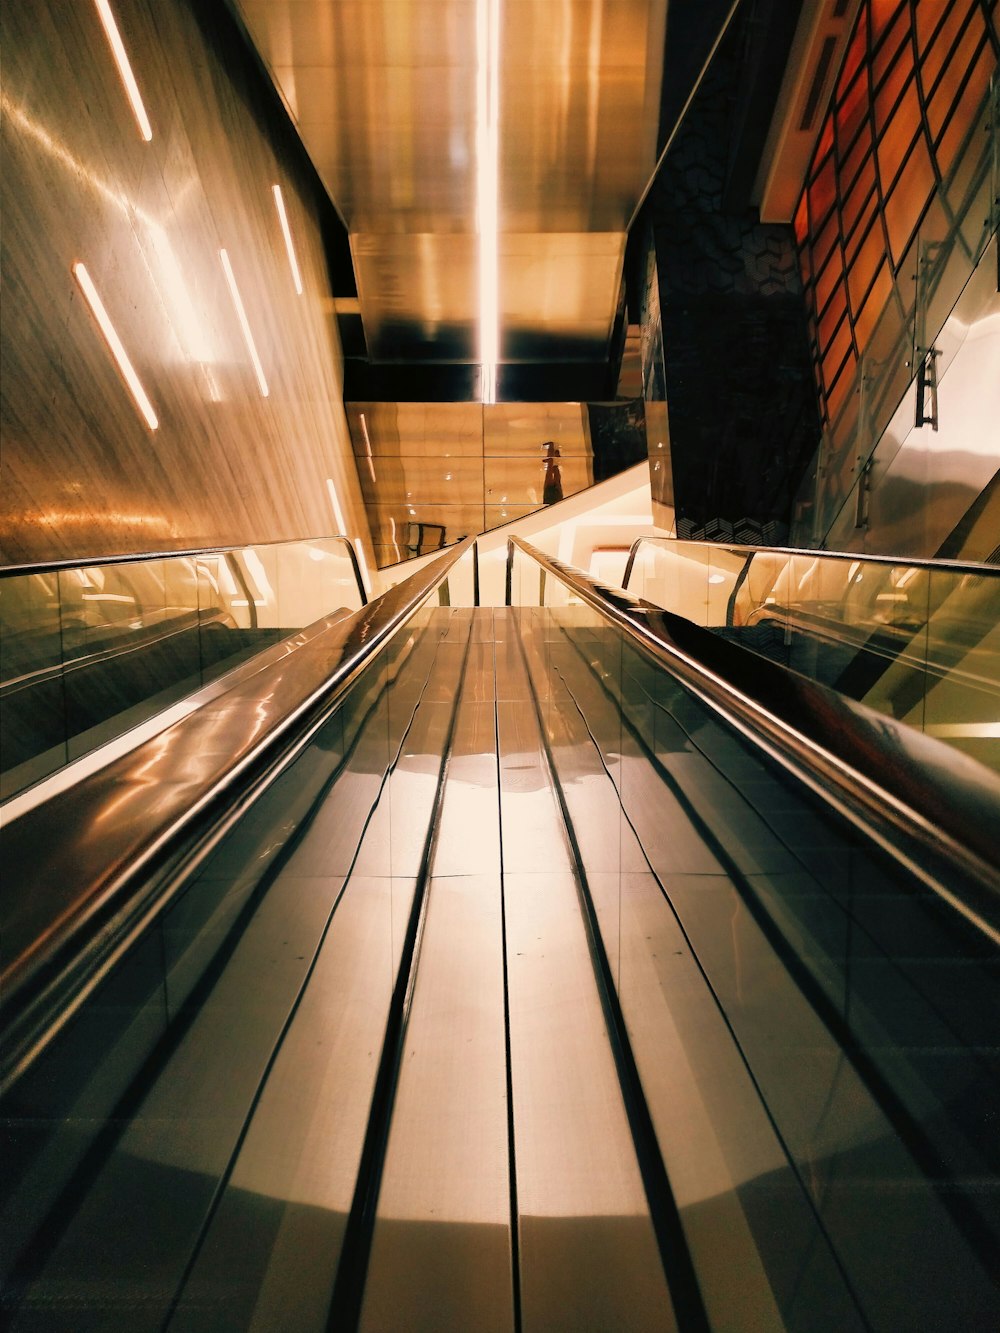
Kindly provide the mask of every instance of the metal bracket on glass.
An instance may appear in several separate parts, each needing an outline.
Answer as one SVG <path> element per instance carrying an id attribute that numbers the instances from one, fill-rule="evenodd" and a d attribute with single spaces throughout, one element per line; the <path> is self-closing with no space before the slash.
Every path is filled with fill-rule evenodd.
<path id="1" fill-rule="evenodd" d="M 869 458 L 861 468 L 857 486 L 855 528 L 860 529 L 868 527 L 871 486 L 871 473 L 873 465 L 873 459 Z"/>
<path id="2" fill-rule="evenodd" d="M 916 400 L 915 427 L 930 424 L 934 431 L 938 431 L 938 389 L 936 359 L 942 354 L 938 349 L 928 348 L 919 365 L 916 380 Z"/>

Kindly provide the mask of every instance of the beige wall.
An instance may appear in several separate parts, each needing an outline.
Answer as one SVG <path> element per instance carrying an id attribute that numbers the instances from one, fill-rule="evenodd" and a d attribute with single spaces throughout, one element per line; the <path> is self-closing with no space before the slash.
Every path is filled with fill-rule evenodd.
<path id="1" fill-rule="evenodd" d="M 342 359 L 331 307 L 314 185 L 289 147 L 292 132 L 263 93 L 222 7 L 171 0 L 112 0 L 154 133 L 144 143 L 123 90 L 93 0 L 38 0 L 3 6 L 4 90 L 2 381 L 3 477 L 0 563 L 321 535 L 337 531 L 332 485 L 351 535 L 368 535 L 342 404 Z M 160 420 L 151 431 L 134 404 L 72 273 L 74 261 L 84 261 Z M 229 252 L 269 388 L 266 399 L 260 392 L 219 260 L 221 246 Z M 304 295 L 295 293 L 271 189 L 282 186 L 304 281 Z"/>

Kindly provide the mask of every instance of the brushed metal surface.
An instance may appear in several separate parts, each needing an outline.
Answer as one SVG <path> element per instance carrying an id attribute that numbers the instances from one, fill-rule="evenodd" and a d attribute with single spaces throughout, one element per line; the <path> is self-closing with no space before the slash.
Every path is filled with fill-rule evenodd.
<path id="1" fill-rule="evenodd" d="M 56 0 L 2 6 L 4 161 L 2 196 L 4 227 L 3 393 L 0 408 L 6 476 L 0 514 L 0 557 L 5 563 L 295 538 L 340 527 L 326 481 L 332 479 L 346 526 L 368 539 L 339 400 L 343 397 L 342 355 L 333 321 L 323 311 L 331 290 L 312 183 L 295 158 L 294 139 L 284 118 L 267 110 L 223 4 L 201 7 L 166 0 L 113 6 L 153 126 L 152 141 L 140 140 L 94 3 L 67 6 Z M 154 435 L 140 416 L 71 272 L 75 261 L 84 262 L 160 420 Z M 220 263 L 219 246 L 227 246 L 271 392 L 261 398 Z M 271 188 L 280 183 L 305 289 L 296 295 Z"/>
<path id="2" fill-rule="evenodd" d="M 275 78 L 313 160 L 349 227 L 369 353 L 377 360 L 433 356 L 476 359 L 479 311 L 476 162 L 477 90 L 477 6 L 474 0 L 376 0 L 238 0 L 248 29 Z M 525 340 L 573 340 L 569 356 L 584 360 L 605 356 L 621 278 L 625 227 L 655 160 L 666 0 L 503 0 L 500 19 L 499 220 L 501 359 L 516 359 Z"/>

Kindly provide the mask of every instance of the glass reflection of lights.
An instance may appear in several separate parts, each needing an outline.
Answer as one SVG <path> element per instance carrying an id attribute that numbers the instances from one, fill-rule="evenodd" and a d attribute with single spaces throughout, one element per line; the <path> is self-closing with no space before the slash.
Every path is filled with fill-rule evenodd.
<path id="1" fill-rule="evenodd" d="M 328 477 L 325 481 L 336 524 L 336 531 L 338 535 L 348 535 L 346 522 L 335 484 L 333 479 Z"/>
<path id="2" fill-rule="evenodd" d="M 146 142 L 152 140 L 152 130 L 133 71 L 130 64 L 116 21 L 107 0 L 96 0 L 96 7 L 141 135 Z"/>
<path id="3" fill-rule="evenodd" d="M 273 184 L 272 190 L 295 288 L 298 295 L 303 295 L 303 286 L 281 189 L 278 184 Z"/>
<path id="4" fill-rule="evenodd" d="M 725 576 L 720 573 L 714 573 L 709 576 L 708 581 L 709 584 L 719 584 L 725 582 Z"/>
<path id="5" fill-rule="evenodd" d="M 220 251 L 220 256 L 233 303 L 251 359 L 262 397 L 268 397 L 269 391 L 267 383 L 245 311 L 227 250 L 223 247 Z"/>
<path id="6" fill-rule="evenodd" d="M 484 403 L 496 403 L 496 382 L 499 353 L 498 222 L 499 212 L 499 82 L 500 0 L 477 0 L 477 84 L 476 107 L 477 211 L 477 228 L 479 236 L 479 268 L 481 399 Z"/>
<path id="7" fill-rule="evenodd" d="M 78 261 L 73 266 L 73 273 L 104 336 L 136 404 L 150 429 L 157 430 L 158 418 L 106 310 L 93 282 L 84 264 Z"/>
<path id="8" fill-rule="evenodd" d="M 377 482 L 373 459 L 372 448 L 366 421 L 365 415 L 362 411 L 360 414 L 360 424 L 362 429 L 366 452 L 366 460 L 373 484 Z"/>

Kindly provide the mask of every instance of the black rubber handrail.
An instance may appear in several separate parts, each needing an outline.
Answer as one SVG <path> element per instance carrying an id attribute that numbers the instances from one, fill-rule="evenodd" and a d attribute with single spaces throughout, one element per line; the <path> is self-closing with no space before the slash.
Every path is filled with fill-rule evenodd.
<path id="1" fill-rule="evenodd" d="M 663 666 L 715 712 L 820 796 L 988 937 L 1000 944 L 1000 778 L 962 752 L 720 637 L 710 631 L 618 589 L 603 585 L 513 536 L 508 541 L 507 602 L 510 606 L 513 554 L 518 549 L 621 631 L 650 657 Z"/>
<path id="2" fill-rule="evenodd" d="M 6 1088 L 23 1073 L 255 799 L 285 771 L 330 716 L 374 655 L 431 595 L 476 540 L 471 537 L 358 612 L 329 617 L 287 642 L 283 655 L 159 735 L 6 824 L 0 835 L 5 876 L 0 925 L 6 958 L 0 961 L 0 1010 L 6 1035 L 0 1059 L 0 1087 Z"/>
<path id="3" fill-rule="evenodd" d="M 622 587 L 627 591 L 636 556 L 642 545 L 650 544 L 668 547 L 682 544 L 706 550 L 718 549 L 751 557 L 758 554 L 771 554 L 780 556 L 814 558 L 877 564 L 899 568 L 908 567 L 961 575 L 965 574 L 1000 578 L 1000 567 L 980 563 L 908 556 L 899 557 L 853 552 L 832 551 L 808 548 L 789 548 L 773 546 L 758 546 L 720 541 L 707 542 L 681 538 L 646 535 L 635 539 L 631 545 L 623 579 Z"/>
<path id="4" fill-rule="evenodd" d="M 0 579 L 59 572 L 66 570 L 131 564 L 176 558 L 198 558 L 235 553 L 257 546 L 268 548 L 306 544 L 324 541 L 337 541 L 345 543 L 363 607 L 369 602 L 356 552 L 351 539 L 343 534 L 328 534 L 322 536 L 256 543 L 248 542 L 230 545 L 99 556 L 64 558 L 50 561 L 0 566 Z"/>

